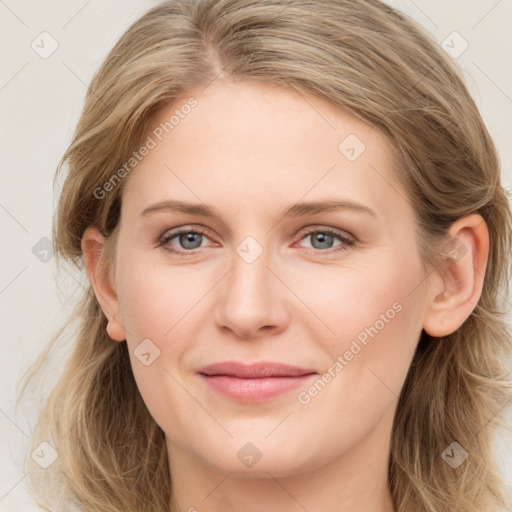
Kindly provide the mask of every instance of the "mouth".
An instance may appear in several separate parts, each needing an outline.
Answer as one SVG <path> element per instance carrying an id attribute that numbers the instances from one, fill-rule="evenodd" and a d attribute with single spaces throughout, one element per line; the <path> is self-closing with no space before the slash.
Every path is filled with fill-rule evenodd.
<path id="1" fill-rule="evenodd" d="M 207 385 L 211 389 L 229 398 L 244 402 L 258 402 L 265 401 L 305 385 L 318 374 L 315 370 L 271 362 L 264 362 L 248 365 L 234 361 L 218 363 L 201 368 L 198 372 L 199 376 Z"/>

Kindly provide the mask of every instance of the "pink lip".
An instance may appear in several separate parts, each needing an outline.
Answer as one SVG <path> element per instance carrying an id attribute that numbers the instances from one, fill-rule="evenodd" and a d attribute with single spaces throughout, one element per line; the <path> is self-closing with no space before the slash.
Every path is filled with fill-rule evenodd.
<path id="1" fill-rule="evenodd" d="M 278 363 L 264 362 L 248 365 L 234 361 L 212 364 L 200 369 L 197 374 L 214 390 L 227 396 L 241 401 L 250 402 L 264 401 L 283 393 L 298 388 L 318 373 L 311 369 L 301 368 Z"/>

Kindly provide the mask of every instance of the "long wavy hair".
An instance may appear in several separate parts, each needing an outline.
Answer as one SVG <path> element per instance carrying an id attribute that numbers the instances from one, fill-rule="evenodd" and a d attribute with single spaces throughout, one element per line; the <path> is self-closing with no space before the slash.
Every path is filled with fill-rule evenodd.
<path id="1" fill-rule="evenodd" d="M 405 15 L 378 0 L 178 0 L 161 3 L 134 22 L 115 45 L 91 81 L 73 140 L 59 163 L 57 177 L 67 168 L 54 225 L 54 241 L 60 262 L 84 272 L 80 241 L 87 226 L 97 226 L 107 239 L 107 248 L 112 255 L 126 177 L 100 199 L 97 192 L 120 168 L 147 137 L 151 117 L 157 110 L 218 79 L 258 81 L 286 86 L 301 94 L 318 96 L 377 128 L 390 142 L 399 177 L 405 185 L 414 208 L 420 250 L 425 267 L 433 272 L 444 263 L 448 227 L 460 217 L 476 212 L 484 217 L 490 232 L 490 250 L 481 297 L 471 315 L 452 335 L 434 339 L 423 330 L 400 396 L 393 425 L 388 471 L 390 488 L 397 512 L 477 512 L 507 509 L 507 497 L 497 461 L 495 438 L 512 395 L 510 377 L 512 341 L 505 318 L 507 297 L 509 293 L 512 215 L 500 178 L 500 164 L 496 149 L 459 70 L 425 29 Z M 41 373 L 59 341 L 70 349 L 54 389 L 45 398 L 27 456 L 29 487 L 39 505 L 53 511 L 70 510 L 113 512 L 140 511 L 169 512 L 171 485 L 164 434 L 143 402 L 133 376 L 126 344 L 113 342 L 106 333 L 106 319 L 87 280 L 67 327 L 56 335 L 24 375 L 20 398 Z M 59 456 L 48 469 L 40 469 L 29 455 L 44 440 L 53 446 Z M 442 452 L 455 441 L 469 454 L 466 461 L 454 469 L 443 460 Z"/>

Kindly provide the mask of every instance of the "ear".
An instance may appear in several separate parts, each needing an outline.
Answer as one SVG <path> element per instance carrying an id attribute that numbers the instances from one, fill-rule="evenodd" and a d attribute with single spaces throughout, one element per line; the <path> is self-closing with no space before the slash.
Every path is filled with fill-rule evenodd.
<path id="1" fill-rule="evenodd" d="M 489 234 L 486 222 L 480 214 L 471 214 L 459 219 L 451 225 L 449 242 L 443 249 L 444 260 L 446 269 L 436 271 L 430 293 L 423 328 L 430 336 L 439 337 L 449 335 L 458 329 L 474 310 L 482 292 L 484 276 L 488 260 L 489 246 Z"/>
<path id="2" fill-rule="evenodd" d="M 88 276 L 100 306 L 108 321 L 106 330 L 110 338 L 116 341 L 122 341 L 126 340 L 126 333 L 122 321 L 121 311 L 118 298 L 113 284 L 110 279 L 108 270 L 102 263 L 102 255 L 104 248 L 105 239 L 98 229 L 94 227 L 88 227 L 85 231 L 81 241 L 81 245 L 84 261 Z"/>

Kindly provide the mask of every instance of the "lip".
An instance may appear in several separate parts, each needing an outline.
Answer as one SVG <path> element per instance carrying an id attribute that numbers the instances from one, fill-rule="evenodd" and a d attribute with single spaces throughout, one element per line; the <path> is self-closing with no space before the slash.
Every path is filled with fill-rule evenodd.
<path id="1" fill-rule="evenodd" d="M 206 366 L 198 370 L 198 373 L 204 374 L 209 376 L 216 375 L 224 375 L 236 377 L 244 379 L 250 379 L 270 377 L 295 377 L 313 373 L 318 373 L 313 369 L 303 368 L 280 363 L 263 361 L 251 364 L 247 364 L 235 361 L 225 361 Z"/>
<path id="2" fill-rule="evenodd" d="M 249 365 L 234 361 L 228 361 L 209 365 L 198 370 L 198 374 L 210 388 L 230 398 L 245 402 L 258 402 L 268 400 L 283 393 L 291 391 L 306 384 L 312 378 L 318 374 L 316 370 L 272 362 L 260 362 Z"/>

